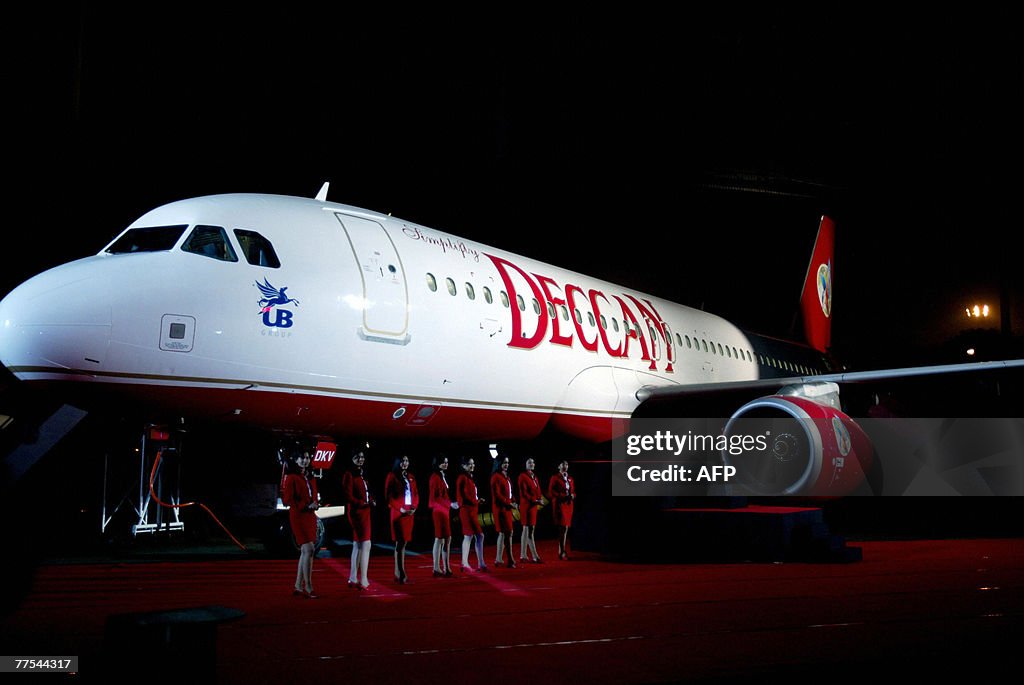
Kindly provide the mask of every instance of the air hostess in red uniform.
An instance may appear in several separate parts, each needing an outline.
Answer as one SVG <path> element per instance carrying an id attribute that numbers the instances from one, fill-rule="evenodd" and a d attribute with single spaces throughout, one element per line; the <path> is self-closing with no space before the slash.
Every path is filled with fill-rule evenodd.
<path id="1" fill-rule="evenodd" d="M 555 524 L 558 530 L 559 559 L 568 560 L 567 543 L 568 530 L 571 526 L 574 502 L 576 495 L 573 478 L 568 473 L 569 465 L 568 461 L 563 460 L 558 466 L 559 473 L 552 476 L 548 489 L 548 496 L 552 503 L 552 510 Z"/>
<path id="2" fill-rule="evenodd" d="M 348 586 L 365 590 L 369 585 L 367 575 L 371 541 L 371 509 L 376 503 L 369 491 L 364 469 L 366 455 L 363 450 L 358 450 L 352 454 L 353 468 L 344 474 L 342 484 L 347 503 L 347 516 L 353 531 L 353 545 Z"/>
<path id="3" fill-rule="evenodd" d="M 518 505 L 514 498 L 511 481 L 508 476 L 509 460 L 507 457 L 499 459 L 496 458 L 490 484 L 493 504 L 492 510 L 495 526 L 498 533 L 495 564 L 500 565 L 504 563 L 503 559 L 506 539 L 508 541 L 509 555 L 508 568 L 516 568 L 512 549 L 513 521 L 513 510 L 518 509 Z"/>
<path id="4" fill-rule="evenodd" d="M 317 598 L 313 591 L 311 580 L 311 569 L 317 537 L 317 519 L 315 512 L 319 507 L 319 500 L 317 483 L 309 468 L 311 456 L 308 452 L 299 452 L 289 462 L 288 474 L 283 478 L 281 490 L 282 501 L 289 507 L 289 516 L 292 532 L 296 543 L 300 548 L 300 555 L 294 592 L 296 596 L 304 595 L 311 599 Z"/>
<path id="5" fill-rule="evenodd" d="M 445 576 L 449 577 L 453 575 L 450 565 L 451 523 L 450 512 L 452 508 L 458 508 L 458 504 L 451 501 L 446 473 L 449 466 L 449 459 L 444 456 L 439 456 L 434 459 L 433 465 L 434 469 L 429 482 L 429 505 L 431 510 L 434 527 L 433 562 L 433 573 L 434 577 Z"/>
<path id="6" fill-rule="evenodd" d="M 543 495 L 539 481 L 534 471 L 536 461 L 532 458 L 528 458 L 525 463 L 526 470 L 519 475 L 517 483 L 519 496 L 519 509 L 522 528 L 520 561 L 525 562 L 532 559 L 535 563 L 542 563 L 536 548 L 535 537 L 538 510 L 543 501 Z"/>
<path id="7" fill-rule="evenodd" d="M 391 529 L 392 539 L 395 543 L 395 581 L 403 585 L 408 581 L 405 566 L 405 553 L 408 542 L 412 539 L 414 515 L 419 503 L 418 489 L 414 476 L 408 471 L 409 463 L 408 455 L 395 459 L 392 472 L 388 474 L 385 484 L 385 491 L 390 511 Z"/>
<path id="8" fill-rule="evenodd" d="M 462 547 L 462 572 L 472 572 L 473 568 L 469 564 L 469 552 L 471 544 L 475 548 L 479 571 L 487 571 L 483 553 L 483 532 L 480 524 L 478 507 L 485 499 L 479 497 L 477 487 L 472 476 L 475 469 L 475 461 L 470 457 L 463 457 L 461 461 L 463 472 L 459 477 L 456 486 L 462 528 L 464 536 Z"/>

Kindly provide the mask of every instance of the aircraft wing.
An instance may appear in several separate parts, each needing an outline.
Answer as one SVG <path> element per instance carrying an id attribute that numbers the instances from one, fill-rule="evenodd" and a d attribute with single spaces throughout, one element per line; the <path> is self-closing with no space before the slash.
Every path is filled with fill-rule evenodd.
<path id="1" fill-rule="evenodd" d="M 983 362 L 847 372 L 842 373 L 758 379 L 754 380 L 679 385 L 647 386 L 638 390 L 637 397 L 642 402 L 653 399 L 660 399 L 752 391 L 771 391 L 788 386 L 830 382 L 842 386 L 850 384 L 863 384 L 919 378 L 929 378 L 949 374 L 985 374 L 1014 369 L 1024 369 L 1024 359 Z"/>

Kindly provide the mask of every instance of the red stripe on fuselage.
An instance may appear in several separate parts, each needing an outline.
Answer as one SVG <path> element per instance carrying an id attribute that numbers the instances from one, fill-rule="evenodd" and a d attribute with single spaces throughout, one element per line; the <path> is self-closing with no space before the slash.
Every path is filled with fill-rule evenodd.
<path id="1" fill-rule="evenodd" d="M 116 407 L 128 413 L 164 420 L 182 415 L 182 407 L 188 408 L 184 415 L 194 420 L 274 428 L 336 436 L 400 438 L 421 437 L 476 440 L 535 439 L 554 417 L 557 430 L 591 442 L 610 439 L 612 418 L 534 411 L 509 407 L 470 407 L 444 404 L 435 400 L 377 400 L 288 392 L 108 382 L 87 383 L 39 380 L 25 382 L 70 398 L 72 403 L 86 407 Z M 431 410 L 425 417 L 420 410 Z"/>

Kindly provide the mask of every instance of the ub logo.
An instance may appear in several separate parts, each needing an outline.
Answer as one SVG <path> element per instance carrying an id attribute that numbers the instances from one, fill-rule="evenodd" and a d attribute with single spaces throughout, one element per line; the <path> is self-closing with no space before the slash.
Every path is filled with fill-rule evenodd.
<path id="1" fill-rule="evenodd" d="M 292 304 L 299 307 L 299 301 L 286 295 L 287 287 L 275 288 L 265 277 L 263 283 L 258 282 L 254 283 L 263 295 L 258 301 L 264 326 L 279 328 L 290 328 L 293 324 L 294 311 L 274 308 L 285 305 Z"/>

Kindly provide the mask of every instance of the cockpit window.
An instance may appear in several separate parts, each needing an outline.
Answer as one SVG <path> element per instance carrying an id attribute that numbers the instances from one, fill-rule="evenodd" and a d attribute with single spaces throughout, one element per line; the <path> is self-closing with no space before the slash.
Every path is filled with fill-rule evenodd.
<path id="1" fill-rule="evenodd" d="M 148 227 L 131 229 L 125 233 L 106 249 L 106 253 L 119 254 L 141 252 L 167 251 L 172 249 L 188 225 L 174 225 L 172 226 Z"/>
<path id="2" fill-rule="evenodd" d="M 181 247 L 184 251 L 224 261 L 238 262 L 237 257 L 228 240 L 225 230 L 221 227 L 197 225 Z"/>
<path id="3" fill-rule="evenodd" d="M 263 267 L 280 268 L 280 262 L 270 241 L 257 232 L 241 229 L 234 229 L 234 233 L 245 257 L 249 264 Z"/>

